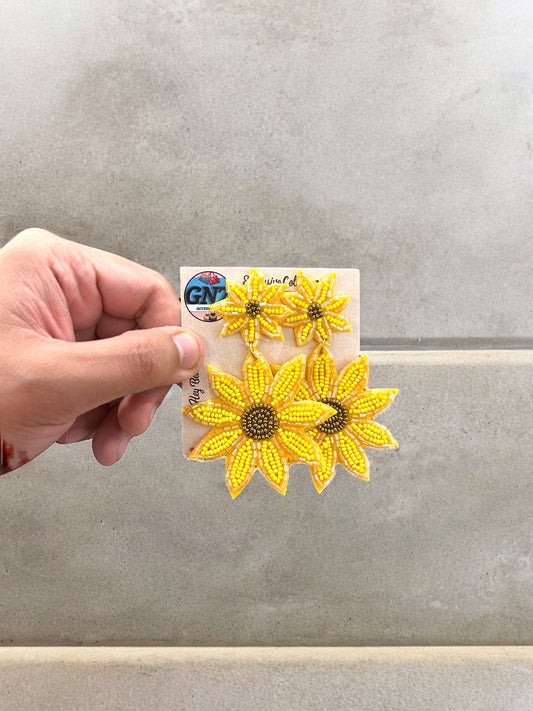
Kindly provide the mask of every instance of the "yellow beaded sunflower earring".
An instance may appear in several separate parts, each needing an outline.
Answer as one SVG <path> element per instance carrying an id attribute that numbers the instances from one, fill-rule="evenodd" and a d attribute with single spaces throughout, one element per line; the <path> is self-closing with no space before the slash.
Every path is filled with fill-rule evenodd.
<path id="1" fill-rule="evenodd" d="M 284 325 L 293 328 L 296 342 L 299 347 L 306 345 L 312 339 L 326 344 L 329 340 L 333 331 L 348 332 L 352 329 L 347 319 L 341 313 L 351 300 L 351 295 L 334 295 L 336 273 L 330 273 L 317 282 L 302 271 L 298 271 L 297 278 L 297 290 L 283 295 L 282 300 L 291 309 L 291 313 L 285 318 Z"/>
<path id="2" fill-rule="evenodd" d="M 374 416 L 387 407 L 396 395 L 397 389 L 365 390 L 368 379 L 368 357 L 362 356 L 350 362 L 337 375 L 337 366 L 328 346 L 333 331 L 346 332 L 351 330 L 350 324 L 340 312 L 349 304 L 350 296 L 334 294 L 335 273 L 328 274 L 317 282 L 308 275 L 298 271 L 296 292 L 284 294 L 283 301 L 294 310 L 285 320 L 285 325 L 293 327 L 297 346 L 305 346 L 312 338 L 319 342 L 308 360 L 305 378 L 302 382 L 298 396 L 303 399 L 318 401 L 333 408 L 334 412 L 325 422 L 317 423 L 310 433 L 321 451 L 321 463 L 310 466 L 313 481 L 318 491 L 322 491 L 334 478 L 337 463 L 356 476 L 365 480 L 369 480 L 369 463 L 364 451 L 364 447 L 383 448 L 392 448 L 399 446 L 387 428 L 373 421 Z"/>
<path id="3" fill-rule="evenodd" d="M 250 349 L 255 349 L 259 341 L 261 333 L 271 338 L 283 340 L 283 333 L 281 327 L 290 310 L 280 301 L 286 289 L 286 284 L 266 285 L 261 271 L 252 268 L 246 285 L 241 285 L 233 281 L 226 281 L 227 298 L 212 305 L 212 310 L 226 321 L 219 336 L 226 336 L 240 332 L 244 342 Z"/>
<path id="4" fill-rule="evenodd" d="M 273 488 L 284 495 L 287 487 L 289 463 L 297 461 L 320 467 L 324 467 L 319 447 L 309 434 L 309 430 L 323 422 L 334 413 L 334 408 L 317 401 L 298 401 L 296 397 L 305 374 L 305 355 L 297 356 L 279 369 L 275 376 L 264 356 L 258 353 L 248 353 L 243 364 L 241 380 L 217 368 L 208 366 L 210 386 L 220 397 L 187 407 L 184 411 L 190 418 L 212 429 L 190 453 L 192 459 L 206 460 L 226 457 L 226 483 L 234 499 L 250 481 L 255 468 L 259 469 Z"/>
<path id="5" fill-rule="evenodd" d="M 258 468 L 273 488 L 285 495 L 288 481 L 289 463 L 297 461 L 320 467 L 324 466 L 319 446 L 307 432 L 333 415 L 335 410 L 327 404 L 311 400 L 300 400 L 296 397 L 305 376 L 306 357 L 302 354 L 285 363 L 274 375 L 267 360 L 257 349 L 261 333 L 276 339 L 283 339 L 281 324 L 290 311 L 280 300 L 285 290 L 285 285 L 266 285 L 261 272 L 253 268 L 246 286 L 230 281 L 226 283 L 228 298 L 212 305 L 212 310 L 226 321 L 219 336 L 225 336 L 240 332 L 244 342 L 250 351 L 242 366 L 242 380 L 212 366 L 208 366 L 210 387 L 219 396 L 214 399 L 196 403 L 184 409 L 186 415 L 200 424 L 210 427 L 210 431 L 193 449 L 189 456 L 193 459 L 207 460 L 226 457 L 226 483 L 234 499 L 251 480 L 254 470 Z"/>

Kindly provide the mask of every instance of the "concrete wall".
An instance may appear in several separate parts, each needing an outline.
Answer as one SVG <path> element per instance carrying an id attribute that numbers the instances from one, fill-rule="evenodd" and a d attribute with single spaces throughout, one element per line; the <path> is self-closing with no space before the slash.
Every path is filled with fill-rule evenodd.
<path id="1" fill-rule="evenodd" d="M 250 264 L 353 265 L 362 271 L 362 337 L 375 345 L 449 339 L 465 342 L 533 344 L 533 250 L 529 249 L 532 202 L 531 112 L 533 91 L 533 8 L 527 0 L 426 0 L 322 1 L 230 0 L 23 0 L 1 3 L 0 174 L 0 239 L 7 239 L 21 228 L 36 225 L 120 253 L 160 270 L 176 285 L 179 264 L 241 263 L 244 244 Z"/>

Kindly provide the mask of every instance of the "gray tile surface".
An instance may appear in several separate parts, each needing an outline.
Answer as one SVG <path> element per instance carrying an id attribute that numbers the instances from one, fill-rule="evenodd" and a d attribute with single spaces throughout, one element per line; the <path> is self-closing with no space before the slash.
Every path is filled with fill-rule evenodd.
<path id="1" fill-rule="evenodd" d="M 330 709 L 368 711 L 438 711 L 457 709 L 472 711 L 530 711 L 533 705 L 533 648 L 516 647 L 478 648 L 303 649 L 108 649 L 22 649 L 0 650 L 0 691 L 3 711 L 74 709 L 83 711 L 151 709 L 155 711 L 211 709 L 219 711 L 259 708 L 263 711 L 324 711 Z"/>
<path id="2" fill-rule="evenodd" d="M 190 462 L 181 456 L 179 390 L 166 400 L 150 432 L 135 441 L 121 463 L 108 470 L 92 461 L 87 443 L 53 448 L 31 464 L 0 479 L 0 640 L 1 644 L 333 645 L 532 644 L 533 594 L 531 502 L 533 493 L 531 420 L 532 416 L 533 352 L 514 352 L 380 353 L 372 354 L 370 387 L 398 387 L 401 391 L 392 406 L 377 419 L 390 427 L 400 443 L 399 451 L 370 451 L 372 481 L 364 483 L 340 469 L 331 485 L 319 496 L 304 465 L 294 466 L 285 498 L 273 491 L 258 472 L 246 490 L 233 502 L 225 486 L 223 460 L 208 463 Z"/>
<path id="3" fill-rule="evenodd" d="M 531 103 L 533 84 L 533 18 L 529 3 L 379 0 L 371 3 L 331 0 L 282 3 L 271 0 L 151 0 L 143 4 L 132 0 L 21 0 L 0 3 L 0 159 L 0 243 L 24 227 L 39 226 L 133 258 L 161 271 L 177 286 L 178 265 L 221 261 L 262 265 L 358 266 L 362 275 L 362 337 L 373 342 L 453 339 L 468 343 L 476 339 L 510 343 L 533 339 L 533 250 L 529 247 L 532 204 Z"/>

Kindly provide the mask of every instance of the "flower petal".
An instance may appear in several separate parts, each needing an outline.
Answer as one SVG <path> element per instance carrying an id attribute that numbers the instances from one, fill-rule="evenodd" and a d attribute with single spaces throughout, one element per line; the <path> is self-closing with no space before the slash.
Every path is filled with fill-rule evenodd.
<path id="1" fill-rule="evenodd" d="M 397 389 L 370 389 L 363 392 L 356 398 L 349 408 L 349 414 L 351 419 L 371 419 L 379 412 L 388 407 L 396 395 L 398 391 Z"/>
<path id="2" fill-rule="evenodd" d="M 323 403 L 311 400 L 305 400 L 292 403 L 279 410 L 277 414 L 279 422 L 285 423 L 289 425 L 296 425 L 301 426 L 307 430 L 318 425 L 323 422 L 336 413 L 335 409 Z"/>
<path id="3" fill-rule="evenodd" d="M 331 298 L 333 294 L 335 286 L 336 277 L 336 273 L 331 273 L 320 279 L 316 288 L 314 300 L 317 303 L 321 305 L 326 301 Z"/>
<path id="4" fill-rule="evenodd" d="M 303 295 L 297 292 L 286 292 L 283 297 L 283 302 L 286 303 L 289 308 L 294 309 L 300 309 L 306 312 L 307 314 L 307 310 L 311 301 L 312 300 L 308 299 Z"/>
<path id="5" fill-rule="evenodd" d="M 295 396 L 295 400 L 314 400 L 313 394 L 309 385 L 306 380 L 302 380 L 300 385 Z"/>
<path id="6" fill-rule="evenodd" d="M 208 375 L 211 388 L 224 400 L 232 406 L 241 410 L 246 407 L 246 402 L 243 383 L 237 378 L 213 366 L 208 365 Z"/>
<path id="7" fill-rule="evenodd" d="M 337 456 L 340 464 L 351 473 L 360 478 L 367 480 L 369 479 L 369 463 L 362 447 L 345 429 L 335 435 L 338 442 Z"/>
<path id="8" fill-rule="evenodd" d="M 276 433 L 275 438 L 280 440 L 288 454 L 291 461 L 303 462 L 309 464 L 321 464 L 321 453 L 317 443 L 311 438 L 309 434 L 296 427 L 292 428 L 282 425 Z"/>
<path id="9" fill-rule="evenodd" d="M 251 479 L 256 465 L 256 446 L 254 441 L 243 435 L 237 443 L 233 447 L 232 453 L 227 455 L 226 464 L 226 483 L 233 499 L 239 495 Z"/>
<path id="10" fill-rule="evenodd" d="M 270 305 L 277 304 L 283 295 L 287 287 L 287 284 L 272 284 L 270 285 L 265 285 L 260 296 L 260 300 L 262 307 L 268 304 Z"/>
<path id="11" fill-rule="evenodd" d="M 310 470 L 313 482 L 317 490 L 320 492 L 332 481 L 335 475 L 335 471 L 337 456 L 333 438 L 327 435 L 323 435 L 322 439 L 316 440 L 320 449 L 322 457 L 322 465 L 311 465 Z"/>
<path id="12" fill-rule="evenodd" d="M 273 407 L 281 403 L 293 400 L 303 379 L 305 370 L 305 364 L 306 356 L 302 354 L 284 364 L 279 370 L 274 379 L 272 387 L 272 395 L 270 403 Z"/>
<path id="13" fill-rule="evenodd" d="M 196 446 L 188 457 L 192 459 L 206 460 L 215 459 L 224 456 L 228 450 L 242 434 L 241 428 L 228 428 L 224 429 L 218 428 L 213 428 Z"/>
<path id="14" fill-rule="evenodd" d="M 261 306 L 261 312 L 268 316 L 272 316 L 276 317 L 281 320 L 290 313 L 288 308 L 282 304 L 273 303 L 275 304 L 268 304 L 264 306 Z"/>
<path id="15" fill-rule="evenodd" d="M 261 293 L 265 285 L 263 276 L 260 270 L 252 269 L 250 273 L 249 279 L 247 283 L 248 293 L 248 300 L 258 301 Z"/>
<path id="16" fill-rule="evenodd" d="M 328 322 L 328 318 L 325 316 L 316 320 L 316 333 L 314 335 L 315 339 L 320 340 L 317 337 L 317 333 L 322 341 L 328 341 L 331 335 L 331 329 Z"/>
<path id="17" fill-rule="evenodd" d="M 298 271 L 297 276 L 297 289 L 299 293 L 307 297 L 308 301 L 311 302 L 315 301 L 315 293 L 317 288 L 317 284 L 315 280 L 311 277 L 302 271 Z"/>
<path id="18" fill-rule="evenodd" d="M 272 338 L 280 340 L 284 340 L 283 333 L 279 324 L 272 320 L 265 314 L 260 314 L 257 320 L 260 326 L 260 330 L 265 333 Z"/>
<path id="19" fill-rule="evenodd" d="M 246 356 L 243 366 L 243 379 L 246 390 L 252 402 L 261 402 L 265 397 L 270 387 L 273 377 L 269 365 L 264 356 L 260 352 L 250 353 Z"/>
<path id="20" fill-rule="evenodd" d="M 272 487 L 282 494 L 285 494 L 288 481 L 288 464 L 286 458 L 282 456 L 275 444 L 274 439 L 269 439 L 261 442 L 258 467 Z"/>
<path id="21" fill-rule="evenodd" d="M 334 313 L 326 312 L 325 317 L 327 320 L 330 327 L 334 330 L 340 332 L 351 332 L 352 328 L 348 320 L 344 316 Z"/>
<path id="22" fill-rule="evenodd" d="M 241 332 L 244 341 L 246 345 L 254 347 L 258 344 L 260 336 L 260 331 L 258 322 L 256 318 L 249 317 L 245 328 Z"/>
<path id="23" fill-rule="evenodd" d="M 371 420 L 369 421 L 353 422 L 346 428 L 350 431 L 354 433 L 357 438 L 361 441 L 363 445 L 375 448 L 393 448 L 398 446 L 398 443 L 387 428 L 380 424 Z"/>
<path id="24" fill-rule="evenodd" d="M 230 296 L 234 298 L 237 302 L 241 301 L 244 305 L 248 301 L 247 294 L 247 289 L 242 285 L 236 282 L 232 281 L 227 281 L 226 286 L 227 291 Z"/>
<path id="25" fill-rule="evenodd" d="M 301 347 L 307 344 L 311 339 L 314 334 L 315 328 L 315 322 L 308 320 L 306 322 L 300 325 L 295 329 L 294 333 L 296 341 L 298 346 Z"/>
<path id="26" fill-rule="evenodd" d="M 352 361 L 341 371 L 334 389 L 334 396 L 341 401 L 354 396 L 361 392 L 364 388 L 368 379 L 368 357 L 365 355 L 357 359 Z"/>
<path id="27" fill-rule="evenodd" d="M 244 328 L 249 318 L 250 317 L 246 314 L 231 318 L 227 318 L 226 322 L 221 330 L 220 335 L 222 337 L 236 333 Z"/>
<path id="28" fill-rule="evenodd" d="M 239 424 L 241 417 L 240 413 L 228 407 L 222 400 L 216 399 L 211 399 L 184 408 L 183 411 L 187 416 L 203 425 L 219 427 L 231 424 Z"/>
<path id="29" fill-rule="evenodd" d="M 308 361 L 307 368 L 307 380 L 310 384 L 316 399 L 321 399 L 327 397 L 330 393 L 337 376 L 335 361 L 331 353 L 327 347 L 319 346 L 315 348 Z"/>
<path id="30" fill-rule="evenodd" d="M 291 327 L 293 327 L 298 324 L 303 322 L 309 320 L 309 317 L 307 311 L 299 313 L 293 313 L 289 314 L 285 320 L 284 325 Z"/>
<path id="31" fill-rule="evenodd" d="M 221 301 L 215 302 L 211 306 L 212 310 L 219 315 L 225 318 L 229 316 L 241 315 L 246 313 L 246 308 L 242 304 L 238 303 L 233 300 L 228 298 Z"/>
<path id="32" fill-rule="evenodd" d="M 323 310 L 330 312 L 340 313 L 348 304 L 352 299 L 352 295 L 340 294 L 338 295 L 334 295 L 322 305 Z"/>
<path id="33" fill-rule="evenodd" d="M 307 400 L 311 400 L 316 399 L 313 394 L 309 385 L 305 379 L 303 379 L 298 389 L 294 399 L 296 401 Z M 280 369 L 280 365 L 270 364 L 273 375 L 275 376 Z"/>

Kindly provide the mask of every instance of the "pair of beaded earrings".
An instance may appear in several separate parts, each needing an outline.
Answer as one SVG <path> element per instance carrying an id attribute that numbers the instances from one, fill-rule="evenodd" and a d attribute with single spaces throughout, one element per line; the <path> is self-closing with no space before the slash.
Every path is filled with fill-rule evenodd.
<path id="1" fill-rule="evenodd" d="M 342 312 L 352 297 L 334 294 L 336 274 L 331 273 L 317 281 L 301 271 L 297 275 L 296 292 L 286 292 L 286 285 L 266 284 L 261 271 L 253 269 L 245 286 L 231 280 L 226 283 L 228 298 L 211 305 L 212 310 L 225 320 L 220 337 L 240 333 L 248 351 L 242 367 L 242 380 L 214 366 L 208 366 L 209 383 L 218 397 L 183 408 L 187 417 L 211 429 L 188 455 L 193 459 L 206 460 L 226 457 L 226 482 L 232 497 L 237 497 L 250 481 L 257 467 L 272 487 L 282 494 L 286 492 L 290 463 L 301 462 L 308 464 L 315 487 L 320 492 L 332 481 L 338 464 L 361 479 L 369 480 L 369 464 L 363 448 L 391 448 L 399 446 L 389 430 L 372 419 L 391 403 L 397 393 L 397 389 L 365 389 L 368 378 L 368 359 L 362 356 L 350 362 L 339 372 L 328 346 L 333 333 L 353 330 Z M 283 341 L 282 327 L 292 328 L 297 346 L 302 348 L 312 340 L 319 342 L 307 360 L 304 353 L 279 366 L 270 364 L 257 348 L 261 335 Z"/>

